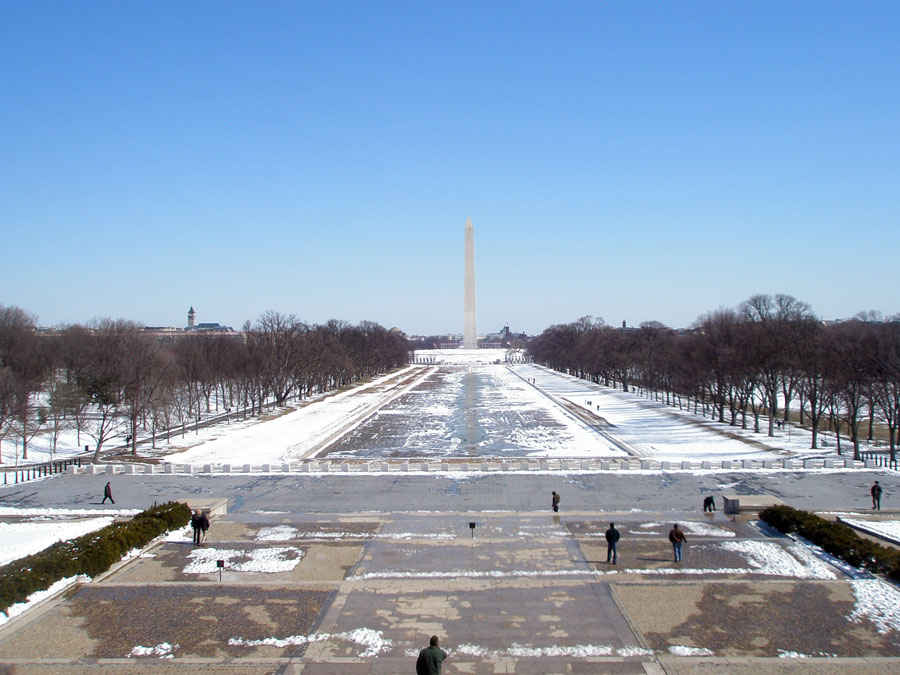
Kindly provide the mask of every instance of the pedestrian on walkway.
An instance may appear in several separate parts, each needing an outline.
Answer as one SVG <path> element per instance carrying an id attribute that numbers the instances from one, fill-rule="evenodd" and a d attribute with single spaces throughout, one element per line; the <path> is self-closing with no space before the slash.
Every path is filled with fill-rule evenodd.
<path id="1" fill-rule="evenodd" d="M 669 533 L 668 537 L 673 546 L 675 563 L 682 561 L 682 545 L 687 539 L 677 523 L 675 523 L 672 529 Z"/>
<path id="2" fill-rule="evenodd" d="M 205 544 L 206 539 L 208 530 L 210 526 L 210 521 L 206 513 L 201 512 L 201 517 L 199 522 L 201 533 L 200 543 Z"/>
<path id="3" fill-rule="evenodd" d="M 880 503 L 882 492 L 882 488 L 876 479 L 870 490 L 871 495 L 872 499 L 872 509 L 880 510 Z"/>
<path id="4" fill-rule="evenodd" d="M 551 502 L 553 512 L 558 512 L 560 500 L 560 495 L 556 491 L 552 491 L 552 498 Z"/>
<path id="5" fill-rule="evenodd" d="M 614 523 L 610 523 L 609 528 L 605 534 L 608 546 L 607 551 L 607 563 L 617 564 L 617 544 L 620 538 L 620 532 L 615 528 Z"/>
<path id="6" fill-rule="evenodd" d="M 104 496 L 101 504 L 105 504 L 106 500 L 109 499 L 115 505 L 115 501 L 112 496 L 112 491 L 110 482 L 107 482 L 104 489 Z"/>
<path id="7" fill-rule="evenodd" d="M 193 541 L 194 545 L 199 545 L 201 542 L 201 521 L 202 515 L 199 508 L 192 513 L 190 523 L 191 527 L 193 530 Z"/>
<path id="8" fill-rule="evenodd" d="M 442 662 L 446 659 L 447 655 L 443 650 L 439 648 L 439 640 L 437 636 L 431 636 L 430 641 L 430 646 L 420 650 L 416 664 L 416 675 L 440 675 L 442 667 Z"/>
<path id="9" fill-rule="evenodd" d="M 713 496 L 707 496 L 704 500 L 703 504 L 703 508 L 704 512 L 715 512 L 715 501 Z"/>

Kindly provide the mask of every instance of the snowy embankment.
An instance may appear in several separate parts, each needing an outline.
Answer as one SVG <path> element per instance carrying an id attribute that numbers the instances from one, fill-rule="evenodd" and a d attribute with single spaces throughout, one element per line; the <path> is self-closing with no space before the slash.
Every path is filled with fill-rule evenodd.
<path id="1" fill-rule="evenodd" d="M 869 520 L 846 518 L 841 518 L 840 521 L 854 528 L 870 533 L 888 540 L 900 546 L 900 520 Z"/>
<path id="2" fill-rule="evenodd" d="M 820 456 L 834 451 L 833 446 L 815 451 L 810 451 L 811 435 L 808 431 L 792 426 L 777 430 L 774 437 L 711 420 L 690 411 L 642 397 L 633 392 L 625 392 L 530 364 L 524 364 L 513 367 L 522 377 L 534 379 L 536 386 L 559 398 L 565 399 L 603 418 L 610 426 L 609 433 L 624 440 L 646 458 L 674 461 L 730 460 L 747 458 L 771 459 L 789 454 L 793 456 Z"/>
<path id="3" fill-rule="evenodd" d="M 338 434 L 349 424 L 366 416 L 399 393 L 400 384 L 390 382 L 411 371 L 410 367 L 357 387 L 314 401 L 303 407 L 266 421 L 253 420 L 249 423 L 216 428 L 210 432 L 215 435 L 186 450 L 165 456 L 166 461 L 177 463 L 202 463 L 207 462 L 236 463 L 280 463 L 300 460 L 324 442 Z"/>

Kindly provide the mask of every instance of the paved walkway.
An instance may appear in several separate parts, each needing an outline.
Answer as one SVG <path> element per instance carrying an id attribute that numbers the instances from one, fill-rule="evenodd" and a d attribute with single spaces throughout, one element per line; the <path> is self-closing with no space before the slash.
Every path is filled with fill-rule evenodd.
<path id="1" fill-rule="evenodd" d="M 858 672 L 896 672 L 900 667 L 898 634 L 881 634 L 871 622 L 849 622 L 855 601 L 846 576 L 787 539 L 769 537 L 749 522 L 695 512 L 496 512 L 300 513 L 270 509 L 242 509 L 214 522 L 207 545 L 196 549 L 188 540 L 161 543 L 140 558 L 12 623 L 0 635 L 0 672 L 69 674 L 100 669 L 115 673 L 204 671 L 230 673 L 412 673 L 416 652 L 436 633 L 449 653 L 446 673 L 644 673 L 781 672 L 811 663 L 824 667 L 844 666 Z M 674 519 L 684 522 L 688 537 L 684 562 L 675 566 L 665 535 Z M 623 533 L 618 566 L 607 565 L 603 533 L 611 519 Z M 671 653 L 693 649 L 711 656 L 681 657 Z M 778 659 L 791 653 L 828 659 Z"/>

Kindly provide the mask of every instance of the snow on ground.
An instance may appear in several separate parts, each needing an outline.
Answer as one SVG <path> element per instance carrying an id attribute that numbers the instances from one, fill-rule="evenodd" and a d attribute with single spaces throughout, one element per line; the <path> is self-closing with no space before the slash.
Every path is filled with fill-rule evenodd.
<path id="1" fill-rule="evenodd" d="M 383 632 L 367 628 L 361 628 L 351 631 L 331 634 L 327 633 L 316 633 L 308 635 L 294 635 L 283 638 L 266 638 L 255 640 L 247 640 L 237 637 L 228 639 L 228 645 L 253 647 L 260 646 L 272 646 L 280 648 L 291 646 L 299 646 L 311 643 L 333 639 L 347 641 L 364 646 L 366 648 L 357 656 L 364 657 L 376 656 L 382 652 L 387 651 L 392 647 L 392 640 L 383 637 Z"/>
<path id="2" fill-rule="evenodd" d="M 895 587 L 876 578 L 856 579 L 850 581 L 856 599 L 856 603 L 853 611 L 847 618 L 854 622 L 859 622 L 864 619 L 869 619 L 874 623 L 878 631 L 883 634 L 893 631 L 900 633 L 900 591 Z"/>
<path id="3" fill-rule="evenodd" d="M 180 648 L 180 645 L 164 642 L 153 647 L 135 646 L 130 653 L 126 655 L 126 658 L 139 657 L 155 657 L 167 659 L 174 658 L 174 651 Z"/>
<path id="4" fill-rule="evenodd" d="M 106 516 L 86 519 L 67 521 L 63 520 L 18 522 L 0 522 L 0 565 L 38 552 L 57 542 L 74 538 L 97 530 L 113 522 L 113 516 Z"/>
<path id="5" fill-rule="evenodd" d="M 362 416 L 397 393 L 392 386 L 385 387 L 385 383 L 398 377 L 397 372 L 352 389 L 314 401 L 301 408 L 266 421 L 217 428 L 218 436 L 179 453 L 169 455 L 163 458 L 170 462 L 200 464 L 207 462 L 260 464 L 297 461 L 318 445 L 338 432 L 353 419 Z M 400 373 L 408 372 L 409 367 Z"/>
<path id="6" fill-rule="evenodd" d="M 669 652 L 677 656 L 712 656 L 714 652 L 706 648 L 702 648 L 676 645 L 676 646 L 669 646 Z"/>
<path id="7" fill-rule="evenodd" d="M 774 458 L 779 450 L 809 455 L 810 433 L 791 427 L 776 431 L 775 437 L 769 438 L 763 433 L 755 434 L 751 431 L 712 421 L 699 415 L 640 396 L 632 392 L 624 392 L 530 364 L 512 366 L 522 377 L 533 378 L 538 387 L 557 397 L 566 399 L 600 416 L 612 425 L 611 433 L 627 442 L 643 456 L 661 460 L 716 460 L 751 458 Z M 712 431 L 709 426 L 755 441 L 764 443 L 772 449 L 767 451 Z M 701 422 L 702 427 L 690 422 Z M 821 455 L 821 450 L 811 454 Z"/>
<path id="8" fill-rule="evenodd" d="M 841 522 L 845 523 L 855 528 L 873 533 L 896 542 L 900 543 L 900 520 L 867 520 L 847 518 L 841 518 Z"/>
<path id="9" fill-rule="evenodd" d="M 680 528 L 684 530 L 687 534 L 704 537 L 735 537 L 736 535 L 734 531 L 711 525 L 705 522 L 687 521 L 679 521 Z M 668 525 L 661 522 L 648 522 L 640 524 L 634 529 L 630 530 L 630 534 L 660 536 L 655 532 L 641 531 L 646 529 L 655 528 L 668 527 Z"/>
<path id="10" fill-rule="evenodd" d="M 231 572 L 273 573 L 292 571 L 305 554 L 302 550 L 290 546 L 247 550 L 203 548 L 192 551 L 188 556 L 190 561 L 183 571 L 187 574 L 203 574 L 214 573 L 218 571 L 217 561 L 222 560 L 225 564 L 225 570 Z M 231 562 L 235 559 L 247 558 L 239 562 Z"/>
<path id="11" fill-rule="evenodd" d="M 788 545 L 789 552 L 776 542 L 752 540 L 724 542 L 720 544 L 723 549 L 745 555 L 755 573 L 778 576 L 787 576 L 796 578 L 835 579 L 836 575 L 828 565 L 820 560 L 805 546 L 795 543 Z"/>

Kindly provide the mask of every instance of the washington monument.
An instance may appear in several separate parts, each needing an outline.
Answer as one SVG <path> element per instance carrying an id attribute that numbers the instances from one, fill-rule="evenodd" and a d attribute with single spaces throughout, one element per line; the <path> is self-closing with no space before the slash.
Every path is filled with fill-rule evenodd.
<path id="1" fill-rule="evenodd" d="M 474 247 L 474 230 L 472 225 L 471 218 L 467 218 L 465 229 L 465 262 L 464 285 L 464 316 L 463 349 L 477 349 L 476 312 Z"/>

